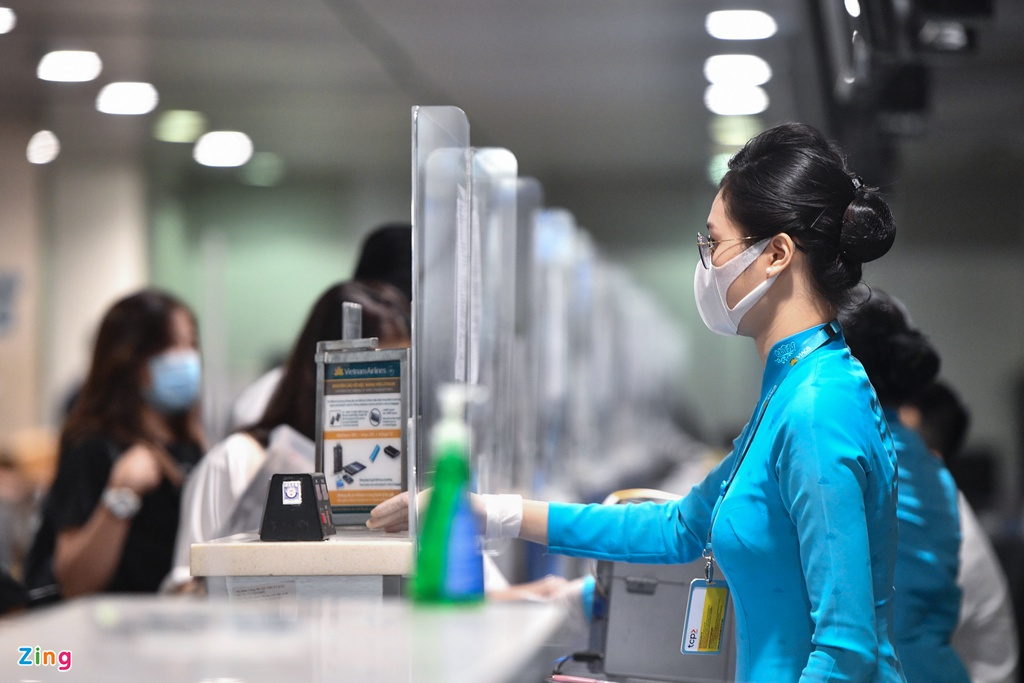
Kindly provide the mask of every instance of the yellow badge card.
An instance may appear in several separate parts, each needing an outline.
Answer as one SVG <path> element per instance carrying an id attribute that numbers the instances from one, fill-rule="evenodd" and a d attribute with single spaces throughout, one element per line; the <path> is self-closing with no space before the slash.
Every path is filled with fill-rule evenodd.
<path id="1" fill-rule="evenodd" d="M 691 583 L 681 648 L 683 654 L 718 654 L 721 648 L 729 594 L 727 584 L 723 581 L 708 582 L 703 579 L 694 579 Z"/>

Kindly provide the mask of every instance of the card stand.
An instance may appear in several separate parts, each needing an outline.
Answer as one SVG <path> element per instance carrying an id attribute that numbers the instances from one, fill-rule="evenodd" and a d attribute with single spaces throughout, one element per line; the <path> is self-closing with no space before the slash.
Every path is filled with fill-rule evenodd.
<path id="1" fill-rule="evenodd" d="M 260 540 L 265 541 L 321 541 L 336 533 L 332 517 L 331 507 L 325 476 L 321 473 L 299 473 L 295 474 L 276 474 L 272 476 L 260 529 Z"/>

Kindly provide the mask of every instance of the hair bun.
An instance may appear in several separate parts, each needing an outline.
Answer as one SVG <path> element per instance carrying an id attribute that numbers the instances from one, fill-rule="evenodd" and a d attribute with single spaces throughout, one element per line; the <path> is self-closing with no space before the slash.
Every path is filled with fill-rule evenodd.
<path id="1" fill-rule="evenodd" d="M 856 263 L 866 263 L 881 257 L 889 251 L 895 239 L 895 223 L 890 209 L 885 201 L 874 189 L 861 186 L 855 188 L 855 196 L 848 206 L 844 215 L 840 239 L 840 253 L 843 259 Z"/>

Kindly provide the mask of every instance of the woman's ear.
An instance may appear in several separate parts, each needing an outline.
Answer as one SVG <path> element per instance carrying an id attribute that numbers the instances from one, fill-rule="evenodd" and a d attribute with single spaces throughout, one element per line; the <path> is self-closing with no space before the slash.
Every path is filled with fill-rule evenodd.
<path id="1" fill-rule="evenodd" d="M 766 270 L 767 277 L 774 277 L 789 267 L 796 251 L 796 246 L 791 236 L 785 233 L 780 233 L 772 237 L 762 256 L 768 259 Z"/>

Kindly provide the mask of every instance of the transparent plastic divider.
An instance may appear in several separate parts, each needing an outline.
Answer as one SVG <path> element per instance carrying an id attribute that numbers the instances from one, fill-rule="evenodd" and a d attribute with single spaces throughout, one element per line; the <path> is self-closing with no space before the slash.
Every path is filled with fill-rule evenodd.
<path id="1" fill-rule="evenodd" d="M 531 341 L 538 321 L 533 313 L 535 307 L 533 287 L 536 266 L 533 246 L 537 216 L 543 206 L 543 189 L 538 180 L 531 178 L 519 178 L 517 182 L 515 311 L 512 390 L 514 404 L 513 427 L 513 439 L 514 447 L 512 481 L 513 489 L 529 496 L 536 496 L 537 432 L 536 396 L 538 346 Z"/>
<path id="2" fill-rule="evenodd" d="M 513 446 L 513 357 L 515 316 L 517 160 L 512 153 L 505 149 L 486 148 L 471 150 L 471 261 L 469 360 L 469 383 L 485 387 L 488 401 L 472 405 L 469 417 L 474 436 L 473 463 L 477 491 L 481 493 L 508 492 L 512 486 Z"/>
<path id="3" fill-rule="evenodd" d="M 589 234 L 577 226 L 574 256 L 570 269 L 571 313 L 569 320 L 569 368 L 571 392 L 569 404 L 570 414 L 569 432 L 570 454 L 565 469 L 569 483 L 566 487 L 577 500 L 591 493 L 588 484 L 593 462 L 597 461 L 609 445 L 598 438 L 597 431 L 600 427 L 596 418 L 596 400 L 594 385 L 600 373 L 608 369 L 595 367 L 595 347 L 610 330 L 595 330 L 595 312 L 601 292 L 597 288 L 600 270 L 596 249 Z"/>
<path id="4" fill-rule="evenodd" d="M 467 161 L 469 142 L 469 123 L 464 111 L 452 106 L 413 106 L 412 111 L 412 173 L 413 277 L 410 427 L 409 489 L 410 493 L 410 535 L 415 541 L 417 525 L 415 495 L 424 485 L 430 462 L 429 430 L 439 414 L 436 391 L 438 385 L 455 377 L 458 360 L 453 350 L 458 348 L 456 277 L 460 220 L 465 224 L 463 232 L 468 232 L 468 211 L 469 175 Z"/>
<path id="5" fill-rule="evenodd" d="M 545 209 L 537 212 L 534 230 L 534 263 L 531 299 L 534 303 L 531 343 L 533 360 L 531 398 L 536 428 L 536 442 L 533 490 L 544 499 L 559 500 L 571 499 L 573 488 L 569 475 L 569 466 L 574 454 L 571 429 L 572 371 L 571 321 L 573 313 L 575 291 L 573 285 L 577 245 L 577 230 L 574 216 L 564 209 Z"/>

